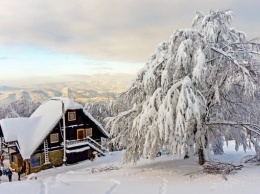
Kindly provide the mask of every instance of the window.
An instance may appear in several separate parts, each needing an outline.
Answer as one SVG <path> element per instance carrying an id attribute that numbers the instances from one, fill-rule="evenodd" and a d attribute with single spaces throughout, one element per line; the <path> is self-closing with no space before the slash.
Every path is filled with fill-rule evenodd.
<path id="1" fill-rule="evenodd" d="M 59 134 L 57 133 L 53 134 L 50 134 L 50 143 L 55 143 L 59 142 Z"/>
<path id="2" fill-rule="evenodd" d="M 31 165 L 32 169 L 34 167 L 39 167 L 40 166 L 40 162 L 41 158 L 40 155 L 36 155 L 32 157 L 31 160 Z"/>
<path id="3" fill-rule="evenodd" d="M 68 121 L 72 121 L 76 120 L 76 112 L 75 111 L 73 112 L 68 112 Z"/>
<path id="4" fill-rule="evenodd" d="M 77 139 L 84 139 L 85 137 L 85 130 L 83 129 L 78 129 L 77 132 Z"/>
<path id="5" fill-rule="evenodd" d="M 92 135 L 92 128 L 87 128 L 86 131 L 86 137 L 91 137 Z"/>

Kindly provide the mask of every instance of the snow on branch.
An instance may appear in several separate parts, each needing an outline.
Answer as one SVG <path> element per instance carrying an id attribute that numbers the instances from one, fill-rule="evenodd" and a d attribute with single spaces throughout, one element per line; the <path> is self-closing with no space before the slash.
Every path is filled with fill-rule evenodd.
<path id="1" fill-rule="evenodd" d="M 235 173 L 239 170 L 240 170 L 245 166 L 241 165 L 236 165 L 228 163 L 217 162 L 213 161 L 207 161 L 203 166 L 203 170 L 193 173 L 185 174 L 190 176 L 201 173 L 217 175 L 218 174 L 222 175 L 222 176 L 226 181 L 227 179 L 227 175 L 232 174 L 230 173 Z"/>
<path id="2" fill-rule="evenodd" d="M 110 129 L 110 133 L 112 133 L 112 134 L 116 132 L 117 129 L 118 131 L 118 127 L 117 127 L 120 122 L 122 122 L 122 120 L 126 117 L 127 117 L 133 113 L 136 112 L 136 108 L 135 105 L 132 109 L 121 113 L 118 116 L 114 117 L 107 117 L 105 120 L 106 124 L 106 128 L 109 129 Z"/>
<path id="3" fill-rule="evenodd" d="M 206 125 L 231 125 L 229 126 L 236 125 L 242 126 L 244 127 L 250 131 L 251 131 L 259 135 L 260 135 L 260 126 L 255 124 L 250 123 L 246 123 L 229 121 L 210 121 L 212 122 L 207 122 Z"/>
<path id="4" fill-rule="evenodd" d="M 91 174 L 92 173 L 95 173 L 107 171 L 117 170 L 121 169 L 117 166 L 112 165 L 108 165 L 106 166 L 98 167 L 94 167 L 90 169 Z"/>

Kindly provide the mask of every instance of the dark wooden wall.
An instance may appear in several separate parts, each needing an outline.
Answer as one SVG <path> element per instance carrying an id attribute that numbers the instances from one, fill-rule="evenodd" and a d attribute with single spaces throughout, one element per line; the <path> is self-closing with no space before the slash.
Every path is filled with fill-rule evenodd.
<path id="1" fill-rule="evenodd" d="M 78 110 L 68 110 L 65 115 L 66 135 L 66 139 L 69 140 L 77 140 L 77 130 L 80 129 L 92 128 L 92 134 L 91 138 L 100 142 L 101 137 L 105 137 L 105 136 L 100 130 L 96 124 L 85 115 L 82 109 Z M 59 129 L 61 128 L 62 130 L 63 126 L 63 118 L 61 118 L 54 128 L 47 137 L 48 141 L 48 147 L 52 150 L 56 150 L 62 148 L 61 143 L 63 142 L 63 138 L 61 134 L 63 131 Z M 59 142 L 55 143 L 50 143 L 50 134 L 55 134 L 53 133 L 58 133 L 59 135 Z M 69 121 L 68 118 L 68 112 L 73 112 L 75 111 L 76 113 L 76 120 L 74 121 Z M 44 148 L 44 144 L 42 143 L 39 147 L 35 153 L 41 153 Z"/>

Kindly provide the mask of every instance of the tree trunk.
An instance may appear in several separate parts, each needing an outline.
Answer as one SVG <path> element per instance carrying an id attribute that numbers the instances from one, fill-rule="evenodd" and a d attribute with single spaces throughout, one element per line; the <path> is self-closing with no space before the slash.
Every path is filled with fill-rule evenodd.
<path id="1" fill-rule="evenodd" d="M 205 157 L 203 148 L 200 146 L 198 150 L 198 152 L 199 164 L 202 165 L 205 163 Z"/>

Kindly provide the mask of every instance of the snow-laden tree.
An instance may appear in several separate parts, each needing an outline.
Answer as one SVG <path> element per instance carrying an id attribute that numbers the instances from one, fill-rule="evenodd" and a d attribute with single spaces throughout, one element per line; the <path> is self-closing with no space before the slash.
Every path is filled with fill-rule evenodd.
<path id="1" fill-rule="evenodd" d="M 85 104 L 85 109 L 97 120 L 103 125 L 105 125 L 105 118 L 109 117 L 113 117 L 117 115 L 117 114 L 126 110 L 129 106 L 129 104 L 121 102 L 120 99 L 117 99 L 117 101 L 114 101 L 113 100 L 109 101 L 104 101 L 90 102 Z M 114 100 L 117 98 L 115 97 L 114 97 Z"/>
<path id="2" fill-rule="evenodd" d="M 106 122 L 105 123 L 105 118 L 112 117 L 116 116 L 119 112 L 122 112 L 128 109 L 126 103 L 123 103 L 118 99 L 115 104 L 115 101 L 109 101 L 111 102 L 106 101 L 92 102 L 85 104 L 85 107 L 88 112 L 97 120 L 104 126 L 105 126 Z M 111 143 L 111 139 L 110 138 L 108 139 L 103 139 L 102 142 L 103 146 L 109 147 L 110 150 L 117 150 L 122 149 L 122 145 L 115 144 Z M 112 138 L 114 137 L 113 135 Z"/>
<path id="3" fill-rule="evenodd" d="M 0 108 L 0 119 L 9 118 L 24 117 L 28 117 L 39 107 L 40 103 L 35 103 L 31 101 L 24 99 L 16 101 L 15 101 L 5 105 L 2 105 Z"/>
<path id="4" fill-rule="evenodd" d="M 85 104 L 85 109 L 97 120 L 102 124 L 104 124 L 104 120 L 106 117 L 110 117 L 114 115 L 112 115 L 112 111 L 109 107 L 109 102 L 104 102 L 100 101 L 102 102 L 92 102 Z"/>
<path id="5" fill-rule="evenodd" d="M 257 145 L 257 136 L 260 132 L 257 126 L 259 117 L 259 62 L 256 58 L 260 47 L 256 40 L 248 41 L 245 34 L 230 27 L 233 16 L 232 11 L 211 11 L 207 14 L 198 11 L 193 21 L 194 29 L 182 29 L 175 31 L 168 41 L 159 44 L 155 53 L 150 56 L 146 65 L 138 74 L 127 91 L 119 97 L 118 102 L 128 104 L 129 109 L 120 113 L 116 117 L 107 118 L 107 127 L 115 137 L 113 141 L 125 147 L 124 162 L 136 161 L 142 156 L 154 158 L 158 152 L 164 145 L 174 153 L 188 155 L 198 154 L 200 164 L 204 163 L 208 156 L 209 149 L 211 145 L 216 154 L 221 154 L 224 139 L 235 139 L 237 146 L 243 145 L 245 149 L 249 146 L 248 138 Z"/>

